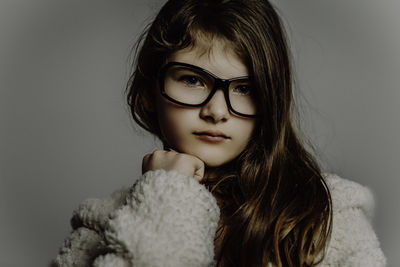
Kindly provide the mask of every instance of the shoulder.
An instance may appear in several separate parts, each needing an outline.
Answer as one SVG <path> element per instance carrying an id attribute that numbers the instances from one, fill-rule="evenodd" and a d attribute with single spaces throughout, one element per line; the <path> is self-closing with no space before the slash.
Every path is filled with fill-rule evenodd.
<path id="1" fill-rule="evenodd" d="M 124 203 L 128 190 L 125 188 L 116 191 L 109 196 L 102 199 L 91 198 L 82 202 L 76 210 L 74 210 L 73 215 L 71 219 L 71 223 L 73 230 L 68 238 L 63 243 L 56 258 L 52 261 L 51 266 L 89 266 L 95 257 L 107 251 L 103 230 L 106 226 L 109 215 L 111 213 L 118 207 Z"/>
<path id="2" fill-rule="evenodd" d="M 98 231 L 102 231 L 104 228 L 109 218 L 110 214 L 126 202 L 126 198 L 129 193 L 129 188 L 124 187 L 115 191 L 107 197 L 101 198 L 89 198 L 85 200 L 73 211 L 73 215 L 71 219 L 71 224 L 74 230 L 82 226 Z"/>
<path id="3" fill-rule="evenodd" d="M 386 260 L 380 247 L 380 244 L 372 226 L 371 221 L 374 209 L 374 199 L 371 190 L 364 186 L 352 181 L 342 178 L 335 174 L 329 174 L 325 173 L 324 176 L 332 197 L 332 231 L 330 241 L 328 245 L 326 257 L 320 266 L 340 266 L 351 267 L 364 266 L 378 267 L 385 266 Z"/>
<path id="4" fill-rule="evenodd" d="M 374 206 L 374 198 L 371 190 L 367 187 L 353 181 L 339 177 L 338 175 L 329 173 L 324 173 L 323 175 L 331 194 L 333 208 L 333 212 L 336 213 L 347 209 L 354 208 L 361 209 L 369 219 L 373 216 Z"/>

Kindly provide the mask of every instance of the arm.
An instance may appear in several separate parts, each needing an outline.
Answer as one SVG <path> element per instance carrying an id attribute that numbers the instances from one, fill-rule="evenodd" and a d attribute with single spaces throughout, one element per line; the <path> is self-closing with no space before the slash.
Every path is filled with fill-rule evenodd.
<path id="1" fill-rule="evenodd" d="M 142 266 L 208 266 L 212 264 L 214 252 L 213 241 L 219 218 L 219 210 L 214 198 L 208 190 L 192 177 L 174 171 L 156 170 L 145 173 L 130 190 L 122 190 L 115 193 L 109 198 L 103 199 L 90 199 L 81 204 L 71 220 L 74 230 L 71 235 L 65 242 L 53 264 L 57 266 L 90 266 L 101 267 L 111 266 L 115 267 Z"/>
<path id="2" fill-rule="evenodd" d="M 214 198 L 208 190 L 192 177 L 173 171 L 158 170 L 146 172 L 132 189 L 126 204 L 114 213 L 108 223 L 105 235 L 108 244 L 115 252 L 114 256 L 97 258 L 98 266 L 108 266 L 107 261 L 115 260 L 119 257 L 123 257 L 134 266 L 183 266 L 210 266 L 213 262 L 214 251 L 213 241 L 219 218 L 219 210 Z"/>

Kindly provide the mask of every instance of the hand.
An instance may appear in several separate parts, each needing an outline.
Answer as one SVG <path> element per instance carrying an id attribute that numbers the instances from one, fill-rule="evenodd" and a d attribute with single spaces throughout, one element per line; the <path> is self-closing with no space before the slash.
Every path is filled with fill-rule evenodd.
<path id="1" fill-rule="evenodd" d="M 205 166 L 203 161 L 196 157 L 188 154 L 183 153 L 179 153 L 175 151 L 155 150 L 153 153 L 145 155 L 142 162 L 142 174 L 150 170 L 164 169 L 165 171 L 172 170 L 176 170 L 186 175 L 193 177 L 199 181 L 203 178 Z"/>

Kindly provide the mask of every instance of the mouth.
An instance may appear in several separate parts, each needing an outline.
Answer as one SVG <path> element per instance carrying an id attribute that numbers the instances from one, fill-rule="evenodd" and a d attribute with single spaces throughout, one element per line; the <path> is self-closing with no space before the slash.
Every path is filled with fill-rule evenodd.
<path id="1" fill-rule="evenodd" d="M 216 138 L 230 139 L 231 138 L 222 132 L 218 131 L 214 131 L 208 130 L 210 131 L 200 131 L 192 133 L 194 134 L 194 135 L 207 137 Z"/>

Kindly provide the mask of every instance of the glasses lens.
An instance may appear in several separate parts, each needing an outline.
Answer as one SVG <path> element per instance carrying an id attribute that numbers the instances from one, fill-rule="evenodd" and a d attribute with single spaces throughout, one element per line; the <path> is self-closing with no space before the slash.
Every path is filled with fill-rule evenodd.
<path id="1" fill-rule="evenodd" d="M 244 80 L 232 81 L 229 87 L 229 97 L 232 109 L 240 113 L 248 115 L 256 115 L 256 107 L 254 95 L 254 91 L 248 79 Z"/>
<path id="2" fill-rule="evenodd" d="M 208 97 L 214 88 L 216 79 L 209 74 L 197 68 L 176 64 L 178 65 L 171 65 L 166 69 L 164 77 L 163 86 L 164 93 L 169 97 L 183 104 L 196 105 L 203 103 Z M 255 93 L 248 78 L 240 78 L 230 82 L 229 87 L 229 101 L 233 110 L 244 115 L 256 115 Z"/>
<path id="3" fill-rule="evenodd" d="M 201 104 L 207 98 L 211 91 L 213 87 L 213 78 L 207 74 L 195 69 L 185 66 L 175 65 L 171 65 L 168 69 L 165 74 L 164 81 L 164 90 L 167 95 L 177 101 L 187 104 Z"/>

